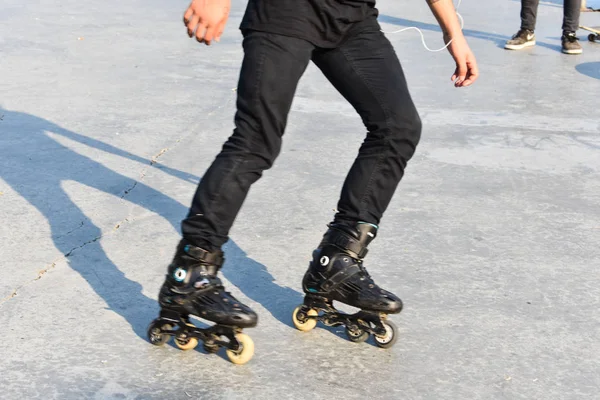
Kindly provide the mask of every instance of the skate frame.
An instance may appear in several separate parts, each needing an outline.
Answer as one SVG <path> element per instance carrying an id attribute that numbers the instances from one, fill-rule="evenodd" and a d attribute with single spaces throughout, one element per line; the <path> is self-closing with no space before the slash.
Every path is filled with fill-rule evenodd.
<path id="1" fill-rule="evenodd" d="M 199 328 L 192 323 L 188 316 L 183 316 L 176 312 L 165 310 L 161 310 L 160 315 L 157 322 L 160 323 L 160 334 L 164 334 L 173 336 L 178 340 L 184 342 L 192 338 L 195 338 L 203 342 L 205 349 L 215 346 L 224 347 L 235 352 L 239 351 L 241 346 L 238 340 L 236 339 L 235 334 L 243 331 L 239 328 L 219 324 L 206 328 Z M 172 329 L 164 329 L 164 325 L 173 325 Z M 229 341 L 220 340 L 221 336 L 225 336 Z M 174 330 L 175 326 L 179 329 Z"/>
<path id="2" fill-rule="evenodd" d="M 385 336 L 387 332 L 385 327 L 382 322 L 387 318 L 387 314 L 362 310 L 352 314 L 347 314 L 336 309 L 333 305 L 332 301 L 322 297 L 313 295 L 306 295 L 304 301 L 304 303 L 298 316 L 298 319 L 303 320 L 315 319 L 322 322 L 325 326 L 335 326 L 344 325 L 349 331 L 354 332 L 361 330 L 380 337 Z M 310 309 L 324 312 L 324 314 L 315 316 L 311 316 L 307 314 Z"/>

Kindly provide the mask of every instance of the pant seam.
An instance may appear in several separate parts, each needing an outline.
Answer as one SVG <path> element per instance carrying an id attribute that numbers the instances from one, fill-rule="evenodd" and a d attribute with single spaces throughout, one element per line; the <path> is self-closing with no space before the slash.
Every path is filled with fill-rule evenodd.
<path id="1" fill-rule="evenodd" d="M 354 73 L 359 76 L 373 97 L 376 99 L 377 103 L 383 111 L 386 125 L 385 130 L 389 132 L 390 118 L 389 113 L 386 107 L 383 105 L 381 100 L 377 94 L 373 92 L 370 85 L 368 84 L 368 80 L 355 65 L 354 61 L 349 58 L 346 52 L 342 47 L 340 51 L 348 63 Z M 385 152 L 382 152 L 377 159 L 376 164 L 370 176 L 364 192 L 359 202 L 360 207 L 359 212 L 359 219 L 363 212 L 363 211 L 367 211 L 365 206 L 366 204 L 366 199 L 371 191 L 373 181 L 376 174 L 380 169 L 384 156 Z M 388 146 L 388 137 L 387 134 L 384 138 L 384 146 Z M 371 134 L 370 130 L 368 134 Z"/>

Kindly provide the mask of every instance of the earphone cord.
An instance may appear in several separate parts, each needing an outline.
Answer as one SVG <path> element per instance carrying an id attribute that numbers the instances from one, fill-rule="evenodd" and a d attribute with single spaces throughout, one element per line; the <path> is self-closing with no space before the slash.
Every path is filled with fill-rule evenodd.
<path id="1" fill-rule="evenodd" d="M 384 33 L 389 34 L 394 34 L 399 33 L 410 30 L 415 30 L 419 32 L 421 39 L 423 45 L 427 51 L 433 52 L 437 52 L 445 50 L 452 42 L 453 38 L 443 47 L 439 49 L 433 50 L 428 47 L 425 41 L 424 34 L 419 28 L 415 27 L 408 27 L 398 30 L 389 32 L 382 30 L 380 30 Z M 456 7 L 456 14 L 460 21 L 462 30 L 464 27 L 464 20 L 458 10 L 463 0 L 458 0 L 458 3 Z"/>

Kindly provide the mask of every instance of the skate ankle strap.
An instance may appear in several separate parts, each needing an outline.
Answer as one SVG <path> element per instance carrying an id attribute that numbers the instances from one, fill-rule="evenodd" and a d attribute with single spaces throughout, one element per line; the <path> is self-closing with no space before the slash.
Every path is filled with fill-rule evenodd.
<path id="1" fill-rule="evenodd" d="M 367 247 L 360 242 L 357 238 L 346 232 L 331 227 L 325 234 L 320 247 L 327 244 L 336 246 L 348 254 L 355 259 L 362 260 L 367 255 L 368 251 Z"/>
<path id="2" fill-rule="evenodd" d="M 341 283 L 345 281 L 352 276 L 362 271 L 358 265 L 354 264 L 349 267 L 342 270 L 336 273 L 320 285 L 323 290 L 328 291 Z"/>
<path id="3" fill-rule="evenodd" d="M 224 261 L 223 252 L 221 251 L 214 252 L 210 252 L 206 250 L 199 247 L 193 246 L 188 244 L 184 246 L 184 252 L 188 254 L 192 257 L 207 264 L 213 265 L 217 267 L 217 268 L 221 267 Z"/>

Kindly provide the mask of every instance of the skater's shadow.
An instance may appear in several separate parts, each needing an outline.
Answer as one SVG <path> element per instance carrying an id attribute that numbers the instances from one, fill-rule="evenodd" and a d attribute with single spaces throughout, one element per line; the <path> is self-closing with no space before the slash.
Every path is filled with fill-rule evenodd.
<path id="1" fill-rule="evenodd" d="M 142 285 L 130 279 L 111 261 L 102 247 L 102 230 L 87 217 L 75 202 L 65 191 L 62 185 L 66 182 L 75 182 L 117 197 L 147 209 L 163 217 L 179 232 L 180 221 L 186 215 L 188 208 L 170 197 L 138 181 L 115 172 L 96 161 L 76 152 L 54 140 L 48 132 L 102 151 L 139 163 L 141 168 L 156 168 L 179 179 L 196 184 L 199 178 L 191 174 L 164 166 L 132 153 L 66 129 L 49 121 L 29 114 L 7 110 L 0 108 L 0 148 L 4 149 L 0 163 L 0 177 L 15 191 L 39 211 L 48 220 L 54 245 L 65 256 L 71 268 L 83 277 L 98 296 L 107 304 L 108 308 L 123 317 L 138 336 L 146 339 L 146 329 L 150 321 L 157 316 L 158 306 L 157 301 L 142 294 Z M 250 297 L 260 303 L 282 322 L 290 315 L 292 302 L 297 303 L 300 296 L 297 292 L 277 285 L 267 271 L 266 267 L 246 257 L 245 253 L 231 240 L 227 246 L 229 261 L 225 267 L 228 279 Z M 143 248 L 144 242 L 129 244 L 135 248 Z M 27 249 L 35 248 L 35 243 L 28 243 Z M 158 260 L 166 266 L 170 259 Z M 35 230 L 35 226 L 27 226 L 31 231 Z M 162 281 L 162 274 L 155 278 Z M 143 270 L 144 264 L 137 267 Z"/>
<path id="2" fill-rule="evenodd" d="M 292 320 L 292 314 L 294 309 L 303 302 L 304 295 L 299 292 L 288 287 L 278 285 L 273 277 L 263 265 L 246 256 L 245 252 L 234 243 L 230 241 L 225 246 L 224 250 L 227 257 L 226 266 L 230 264 L 231 268 L 223 268 L 223 275 L 243 292 L 247 297 L 260 304 L 276 319 L 281 323 L 295 330 Z M 319 323 L 314 330 L 322 329 L 346 340 L 344 327 L 329 327 Z M 308 265 L 293 265 L 298 269 L 298 280 L 299 284 Z"/>
<path id="3" fill-rule="evenodd" d="M 246 253 L 236 245 L 233 241 L 229 241 L 224 248 L 226 256 L 225 268 L 222 269 L 223 274 L 227 279 L 241 290 L 247 297 L 260 304 L 275 318 L 280 322 L 290 327 L 293 327 L 292 318 L 292 312 L 296 306 L 302 303 L 303 299 L 302 294 L 288 287 L 278 285 L 275 281 L 275 278 L 270 274 L 265 266 L 246 256 Z M 294 266 L 298 268 L 298 283 L 300 281 L 304 272 L 303 266 Z"/>

